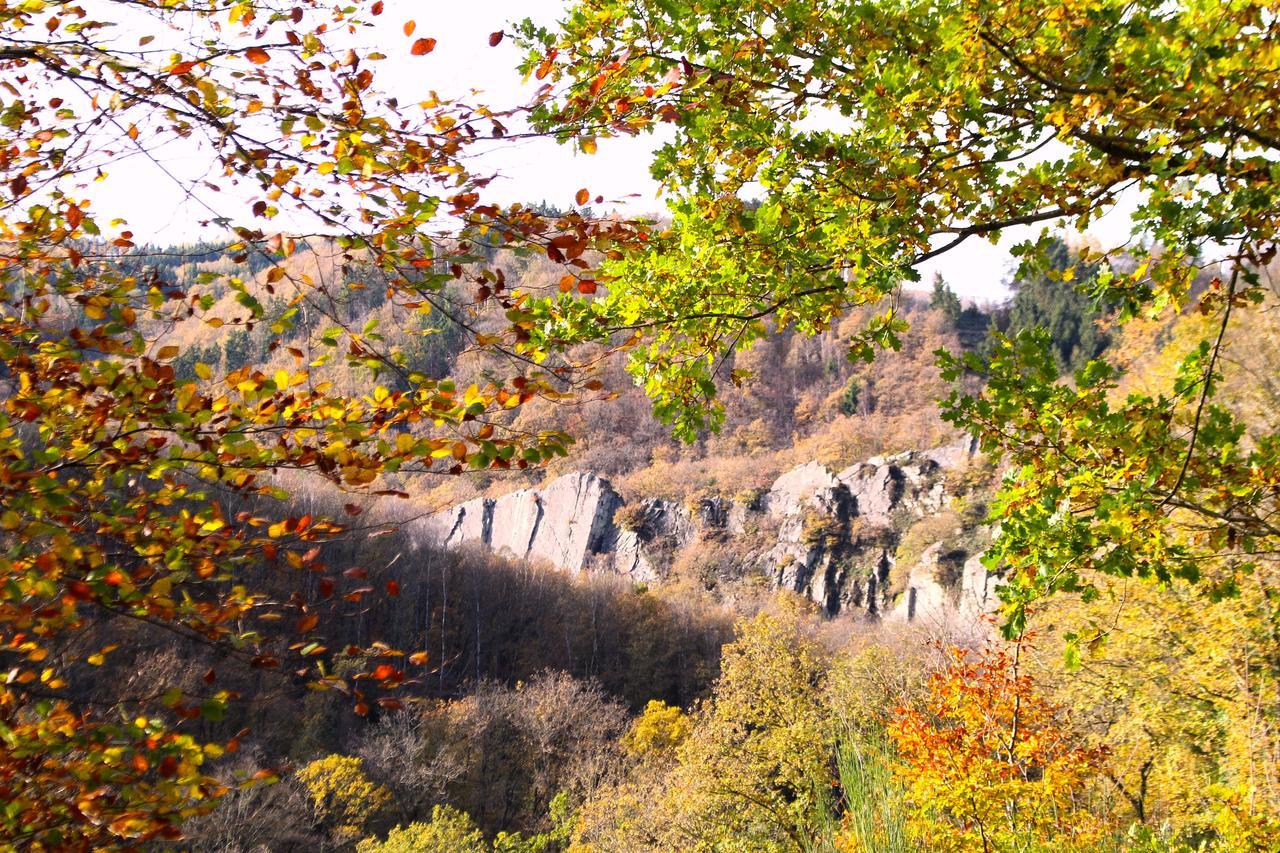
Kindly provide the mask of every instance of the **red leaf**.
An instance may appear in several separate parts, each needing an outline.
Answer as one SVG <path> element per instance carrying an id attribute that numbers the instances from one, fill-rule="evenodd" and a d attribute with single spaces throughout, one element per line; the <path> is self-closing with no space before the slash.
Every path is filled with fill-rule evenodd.
<path id="1" fill-rule="evenodd" d="M 488 43 L 491 47 L 495 47 L 500 44 L 504 37 L 504 34 L 501 30 L 490 34 Z"/>
<path id="2" fill-rule="evenodd" d="M 397 581 L 393 580 L 389 580 L 386 584 L 386 589 L 389 596 L 394 597 L 398 596 L 400 593 L 400 587 Z"/>
<path id="3" fill-rule="evenodd" d="M 413 44 L 411 50 L 411 54 L 415 56 L 421 56 L 430 53 L 436 46 L 436 39 L 432 38 L 419 38 Z"/>

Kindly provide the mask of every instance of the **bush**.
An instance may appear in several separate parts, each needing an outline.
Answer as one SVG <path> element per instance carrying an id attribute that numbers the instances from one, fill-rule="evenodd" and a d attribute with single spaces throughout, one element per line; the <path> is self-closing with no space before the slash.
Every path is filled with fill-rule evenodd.
<path id="1" fill-rule="evenodd" d="M 364 772 L 362 759 L 343 755 L 331 755 L 311 762 L 298 772 L 298 779 L 305 787 L 318 819 L 340 837 L 360 836 L 365 829 L 390 803 L 392 798 L 388 789 L 368 779 Z"/>
<path id="2" fill-rule="evenodd" d="M 483 834 L 466 813 L 452 807 L 438 805 L 433 808 L 431 821 L 426 823 L 412 823 L 405 827 L 398 826 L 389 833 L 385 841 L 366 839 L 356 845 L 357 853 L 487 853 L 491 848 L 486 842 Z"/>
<path id="3" fill-rule="evenodd" d="M 624 736 L 623 745 L 629 755 L 641 758 L 669 756 L 683 743 L 690 733 L 692 726 L 690 719 L 679 707 L 670 705 L 658 700 L 651 700 Z"/>

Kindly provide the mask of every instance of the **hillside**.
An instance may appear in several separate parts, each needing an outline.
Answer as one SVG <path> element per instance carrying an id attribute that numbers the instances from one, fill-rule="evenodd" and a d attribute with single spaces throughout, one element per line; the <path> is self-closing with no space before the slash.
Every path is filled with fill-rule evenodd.
<path id="1" fill-rule="evenodd" d="M 1280 20 L 1273 0 L 912 0 L 857 2 L 586 0 L 414 8 L 385 2 L 25 1 L 0 5 L 0 851 L 193 851 L 197 853 L 1257 853 L 1280 850 Z"/>

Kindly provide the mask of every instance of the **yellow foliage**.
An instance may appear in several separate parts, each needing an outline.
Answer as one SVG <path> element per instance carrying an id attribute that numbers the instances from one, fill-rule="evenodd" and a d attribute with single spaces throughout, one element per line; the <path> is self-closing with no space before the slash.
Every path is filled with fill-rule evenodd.
<path id="1" fill-rule="evenodd" d="M 339 834 L 359 835 L 372 818 L 391 803 L 391 793 L 387 788 L 368 779 L 364 772 L 362 759 L 343 755 L 330 755 L 311 762 L 298 772 L 298 778 L 305 787 L 320 820 L 334 827 Z"/>
<path id="2" fill-rule="evenodd" d="M 689 717 L 677 706 L 671 706 L 659 700 L 650 700 L 640 717 L 636 719 L 624 737 L 623 746 L 634 757 L 645 758 L 671 755 L 689 736 L 692 726 Z"/>

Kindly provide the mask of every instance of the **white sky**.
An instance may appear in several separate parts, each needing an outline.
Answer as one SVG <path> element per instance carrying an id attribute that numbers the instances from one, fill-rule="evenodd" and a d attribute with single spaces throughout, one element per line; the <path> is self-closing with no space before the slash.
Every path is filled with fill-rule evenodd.
<path id="1" fill-rule="evenodd" d="M 550 24 L 567 4 L 564 0 L 483 0 L 471 3 L 387 1 L 377 30 L 360 37 L 368 48 L 379 48 L 390 57 L 377 65 L 378 86 L 406 100 L 421 100 L 433 89 L 443 97 L 466 96 L 474 87 L 484 93 L 476 99 L 494 107 L 527 101 L 538 83 L 523 84 L 515 69 L 521 55 L 509 37 L 494 49 L 488 46 L 488 36 L 512 20 L 528 17 Z M 480 163 L 502 177 L 490 187 L 499 201 L 547 201 L 567 207 L 580 186 L 617 202 L 613 205 L 635 213 L 660 211 L 663 207 L 648 169 L 649 155 L 658 141 L 654 136 L 601 140 L 597 155 L 587 157 L 572 146 L 542 139 L 498 144 Z M 136 237 L 154 244 L 188 241 L 202 236 L 192 223 L 211 214 L 185 200 L 172 182 L 140 159 L 125 159 L 113 165 L 106 183 L 97 190 L 102 208 L 123 211 Z M 999 299 L 1006 295 L 1002 283 L 1011 267 L 1007 247 L 1038 232 L 1034 228 L 1008 233 L 997 246 L 974 238 L 923 268 L 925 287 L 936 270 L 963 296 L 980 301 Z M 411 57 L 401 27 L 410 17 L 418 21 L 416 35 L 437 38 L 436 50 L 424 57 Z M 1123 241 L 1128 232 L 1128 218 L 1122 210 L 1104 218 L 1093 233 L 1107 243 Z M 195 170 L 207 159 L 172 149 L 174 171 Z"/>

